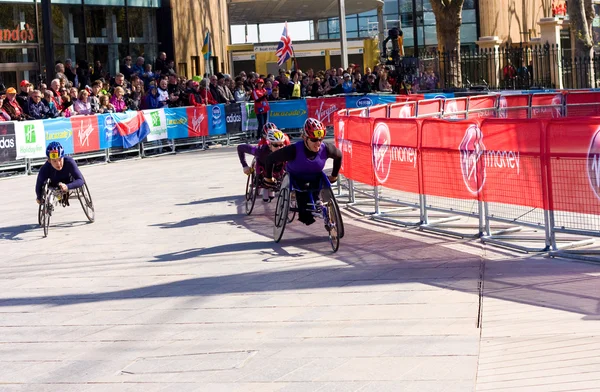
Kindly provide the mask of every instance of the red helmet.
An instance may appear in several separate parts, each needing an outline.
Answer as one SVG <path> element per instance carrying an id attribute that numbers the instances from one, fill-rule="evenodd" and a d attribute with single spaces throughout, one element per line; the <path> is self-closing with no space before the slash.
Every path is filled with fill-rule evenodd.
<path id="1" fill-rule="evenodd" d="M 314 118 L 309 118 L 305 121 L 304 128 L 304 134 L 309 138 L 323 139 L 326 134 L 326 128 L 322 122 Z"/>

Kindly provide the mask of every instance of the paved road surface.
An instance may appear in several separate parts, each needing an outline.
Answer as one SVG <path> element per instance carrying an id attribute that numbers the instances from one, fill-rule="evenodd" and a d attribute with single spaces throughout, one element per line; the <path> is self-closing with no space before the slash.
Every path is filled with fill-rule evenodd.
<path id="1" fill-rule="evenodd" d="M 97 222 L 89 225 L 76 201 L 56 214 L 47 239 L 37 226 L 33 176 L 0 180 L 0 326 L 0 391 L 368 391 L 460 392 L 465 391 L 548 391 L 600 390 L 600 267 L 592 265 L 531 257 L 521 258 L 463 241 L 370 222 L 365 218 L 345 213 L 346 235 L 337 254 L 331 254 L 323 227 L 318 222 L 309 230 L 294 221 L 279 245 L 271 239 L 273 206 L 260 203 L 253 216 L 244 216 L 241 203 L 245 180 L 233 149 L 221 149 L 82 168 L 96 204 Z"/>

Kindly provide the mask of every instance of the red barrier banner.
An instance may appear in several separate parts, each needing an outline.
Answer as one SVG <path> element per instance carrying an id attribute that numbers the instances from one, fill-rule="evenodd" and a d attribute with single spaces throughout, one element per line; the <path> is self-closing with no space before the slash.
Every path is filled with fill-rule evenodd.
<path id="1" fill-rule="evenodd" d="M 566 107 L 566 117 L 580 117 L 587 116 L 585 117 L 600 116 L 600 92 L 570 92 L 565 95 Z"/>
<path id="2" fill-rule="evenodd" d="M 542 118 L 546 119 L 563 117 L 562 112 L 563 97 L 562 93 L 544 93 L 540 94 L 533 94 L 531 98 L 531 118 Z"/>
<path id="3" fill-rule="evenodd" d="M 455 120 L 462 119 L 466 119 L 467 117 L 468 97 L 460 97 L 462 98 L 457 98 L 445 99 L 443 107 L 443 114 L 442 118 Z"/>
<path id="4" fill-rule="evenodd" d="M 489 202 L 494 202 L 541 208 L 545 208 L 544 180 L 543 176 L 542 157 L 543 123 L 539 120 L 505 119 L 486 119 L 481 124 L 481 135 L 478 142 L 482 154 L 478 159 L 482 161 L 480 177 L 482 199 Z"/>
<path id="5" fill-rule="evenodd" d="M 325 126 L 330 126 L 334 124 L 334 113 L 341 109 L 345 108 L 346 104 L 346 97 L 328 97 L 326 98 L 320 98 L 308 99 L 306 100 L 308 111 L 308 117 L 316 118 L 323 122 Z"/>
<path id="6" fill-rule="evenodd" d="M 380 119 L 375 121 L 373 131 L 373 164 L 376 184 L 394 189 L 419 194 L 419 182 L 418 145 L 420 120 L 410 119 Z"/>
<path id="7" fill-rule="evenodd" d="M 518 118 L 525 119 L 529 118 L 529 110 L 531 95 L 527 94 L 517 94 L 513 95 L 498 96 L 498 118 Z"/>
<path id="8" fill-rule="evenodd" d="M 88 116 L 81 116 L 71 117 L 71 124 L 73 132 L 73 137 L 74 153 L 80 153 L 100 150 L 99 137 L 99 129 L 97 116 L 93 115 Z"/>
<path id="9" fill-rule="evenodd" d="M 209 131 L 207 111 L 205 105 L 200 107 L 188 107 L 186 111 L 188 118 L 188 137 L 209 136 Z"/>
<path id="10" fill-rule="evenodd" d="M 389 118 L 408 118 L 415 117 L 417 104 L 416 102 L 406 102 L 404 103 L 390 104 L 390 111 Z"/>
<path id="11" fill-rule="evenodd" d="M 553 120 L 548 123 L 547 127 L 548 169 L 549 209 L 588 214 L 600 214 L 600 125 L 596 119 L 572 119 Z"/>
<path id="12" fill-rule="evenodd" d="M 428 100 L 424 100 L 418 101 L 417 106 L 417 113 L 418 117 L 437 117 L 441 115 L 442 109 L 442 105 L 443 103 L 441 99 L 432 99 Z"/>
<path id="13" fill-rule="evenodd" d="M 342 172 L 346 177 L 368 185 L 375 185 L 374 177 L 372 147 L 371 143 L 372 139 L 373 119 L 354 116 L 343 117 L 339 115 L 338 128 L 336 136 L 338 140 L 338 146 L 342 147 L 343 156 L 342 165 Z"/>
<path id="14" fill-rule="evenodd" d="M 369 108 L 369 117 L 374 118 L 387 118 L 388 106 L 389 105 L 384 104 L 382 105 L 378 105 L 370 107 Z"/>
<path id="15" fill-rule="evenodd" d="M 470 120 L 452 122 L 436 119 L 427 119 L 422 122 L 421 132 L 422 191 L 424 194 L 461 199 L 477 199 L 484 184 L 485 174 L 485 168 L 482 157 L 485 148 L 481 140 L 483 135 L 478 122 Z"/>
<path id="16" fill-rule="evenodd" d="M 469 97 L 468 110 L 469 118 L 485 118 L 496 117 L 497 97 L 495 96 L 489 95 L 487 96 L 475 96 Z"/>

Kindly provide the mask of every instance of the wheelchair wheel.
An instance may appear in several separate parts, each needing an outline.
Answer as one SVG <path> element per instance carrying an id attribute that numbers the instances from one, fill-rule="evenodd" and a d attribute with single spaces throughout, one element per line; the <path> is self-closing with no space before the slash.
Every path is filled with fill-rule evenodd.
<path id="1" fill-rule="evenodd" d="M 297 207 L 297 202 L 295 198 L 293 200 L 290 196 L 290 210 L 289 208 L 287 223 L 291 223 L 295 219 Z"/>
<path id="2" fill-rule="evenodd" d="M 331 199 L 326 205 L 327 211 L 327 215 L 326 219 L 325 226 L 328 232 L 330 244 L 334 253 L 339 249 L 339 243 L 340 239 L 339 230 L 339 213 L 336 206 Z"/>
<path id="3" fill-rule="evenodd" d="M 84 182 L 84 185 L 80 188 L 77 189 L 77 195 L 79 199 L 81 205 L 86 216 L 90 222 L 94 222 L 95 218 L 95 213 L 92 200 L 91 195 L 87 186 L 87 183 Z"/>
<path id="4" fill-rule="evenodd" d="M 344 237 L 345 233 L 345 229 L 344 226 L 343 221 L 337 200 L 336 201 L 332 188 L 322 190 L 321 195 L 322 199 L 324 203 L 331 201 L 334 207 L 336 216 L 337 230 L 338 235 L 340 239 Z"/>
<path id="5" fill-rule="evenodd" d="M 283 179 L 276 205 L 274 225 L 274 238 L 275 242 L 279 242 L 283 235 L 288 218 L 289 211 L 290 207 L 290 196 L 291 192 L 289 188 L 289 180 L 287 176 Z"/>
<path id="6" fill-rule="evenodd" d="M 38 205 L 38 224 L 41 226 L 43 226 L 43 222 L 44 216 L 43 217 L 44 211 L 43 203 L 42 203 Z"/>
<path id="7" fill-rule="evenodd" d="M 48 236 L 51 213 L 52 208 L 51 203 L 49 200 L 49 197 L 47 197 L 42 205 L 41 223 L 40 223 L 43 228 L 44 237 Z"/>
<path id="8" fill-rule="evenodd" d="M 252 173 L 248 176 L 246 188 L 246 192 L 245 205 L 246 214 L 249 215 L 252 213 L 255 203 L 258 189 L 256 187 L 257 176 L 254 170 L 254 165 L 252 166 L 253 170 Z"/>

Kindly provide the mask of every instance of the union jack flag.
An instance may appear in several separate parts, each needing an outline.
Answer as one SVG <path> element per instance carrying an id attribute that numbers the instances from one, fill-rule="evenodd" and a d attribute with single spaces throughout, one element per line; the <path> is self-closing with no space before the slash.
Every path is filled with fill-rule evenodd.
<path id="1" fill-rule="evenodd" d="M 281 38 L 276 51 L 276 55 L 278 58 L 278 66 L 280 66 L 293 56 L 293 49 L 292 42 L 291 38 L 288 33 L 287 23 L 286 21 Z"/>

